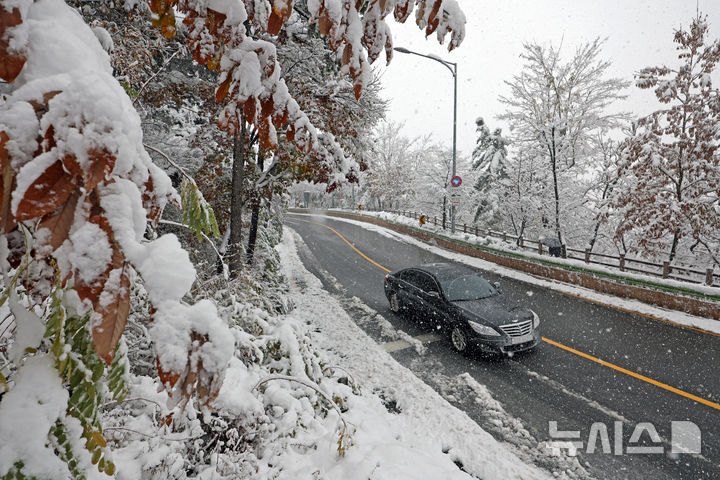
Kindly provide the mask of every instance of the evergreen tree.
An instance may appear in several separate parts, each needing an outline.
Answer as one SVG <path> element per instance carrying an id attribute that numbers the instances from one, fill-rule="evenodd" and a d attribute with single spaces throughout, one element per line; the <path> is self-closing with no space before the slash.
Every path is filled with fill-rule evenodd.
<path id="1" fill-rule="evenodd" d="M 506 165 L 508 140 L 502 136 L 502 130 L 498 127 L 491 133 L 483 118 L 479 117 L 476 121 L 478 137 L 472 156 L 472 169 L 480 172 L 474 188 L 479 194 L 479 203 L 476 210 L 475 217 L 476 223 L 480 218 L 483 223 L 490 224 L 496 223 L 501 201 L 505 195 L 504 191 L 507 186 L 508 174 Z"/>

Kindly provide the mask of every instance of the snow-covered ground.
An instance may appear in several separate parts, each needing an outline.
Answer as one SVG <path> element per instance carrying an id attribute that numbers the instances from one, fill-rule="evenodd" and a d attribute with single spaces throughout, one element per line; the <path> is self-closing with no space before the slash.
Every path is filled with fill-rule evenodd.
<path id="1" fill-rule="evenodd" d="M 530 284 L 581 297 L 597 302 L 621 308 L 677 324 L 699 328 L 716 333 L 720 333 L 720 321 L 653 306 L 636 300 L 620 298 L 585 288 L 552 280 L 545 279 L 511 269 L 477 258 L 446 250 L 436 246 L 428 244 L 408 235 L 401 234 L 380 226 L 361 221 L 338 217 L 331 217 L 335 220 L 353 224 L 388 237 L 414 245 L 455 262 L 462 263 L 480 269 L 493 272 L 505 277 L 516 279 Z"/>
<path id="2" fill-rule="evenodd" d="M 365 334 L 348 315 L 338 300 L 323 288 L 320 280 L 305 269 L 297 254 L 294 235 L 288 231 L 278 247 L 284 272 L 292 287 L 289 296 L 296 306 L 289 316 L 315 330 L 308 333 L 313 345 L 328 356 L 329 366 L 349 375 L 351 384 L 358 385 L 363 394 L 352 397 L 344 416 L 352 431 L 351 443 L 344 458 L 338 458 L 333 438 L 329 436 L 326 447 L 299 455 L 288 454 L 286 473 L 317 472 L 313 478 L 344 479 L 457 479 L 468 478 L 497 479 L 523 479 L 550 478 L 547 473 L 524 463 L 503 444 L 499 443 L 463 412 L 452 405 L 407 369 L 399 364 L 379 345 Z M 454 461 L 463 466 L 461 471 Z"/>

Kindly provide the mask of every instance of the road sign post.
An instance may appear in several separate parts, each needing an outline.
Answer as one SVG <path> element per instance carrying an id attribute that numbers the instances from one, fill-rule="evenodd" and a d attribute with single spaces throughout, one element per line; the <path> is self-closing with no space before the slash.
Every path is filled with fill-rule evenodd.
<path id="1" fill-rule="evenodd" d="M 462 179 L 459 175 L 454 175 L 451 179 L 450 183 L 451 187 L 451 195 L 450 193 L 452 209 L 454 210 L 455 205 L 459 205 L 459 201 L 460 195 L 458 187 L 462 186 Z"/>

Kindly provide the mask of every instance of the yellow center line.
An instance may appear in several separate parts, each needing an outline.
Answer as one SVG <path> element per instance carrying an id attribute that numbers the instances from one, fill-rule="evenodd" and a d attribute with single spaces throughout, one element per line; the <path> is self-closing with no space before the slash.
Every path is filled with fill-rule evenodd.
<path id="1" fill-rule="evenodd" d="M 611 363 L 598 358 L 542 336 L 543 341 L 555 347 L 566 351 L 637 379 L 697 402 L 715 409 L 720 410 L 720 404 L 711 401 L 697 396 L 666 384 Z M 353 245 L 343 236 L 333 228 L 323 224 L 315 222 L 293 218 L 295 220 L 321 226 L 327 228 L 332 231 L 337 235 L 354 250 L 369 262 L 390 274 L 391 271 L 371 259 L 359 250 Z M 636 314 L 674 324 L 674 322 L 667 321 L 648 315 L 585 298 L 578 295 L 570 294 L 566 294 L 568 295 L 629 313 Z"/>
<path id="2" fill-rule="evenodd" d="M 330 230 L 336 234 L 356 252 L 365 259 L 369 262 L 388 273 L 391 273 L 391 270 L 390 270 L 371 259 L 358 249 L 351 243 L 342 235 L 330 226 L 325 225 L 321 223 L 304 220 L 294 218 L 293 220 L 295 220 L 303 222 L 321 226 L 326 228 Z"/>
<path id="3" fill-rule="evenodd" d="M 542 340 L 549 344 L 594 362 L 638 379 L 697 402 L 711 407 L 720 411 L 720 404 L 713 402 L 660 382 L 616 365 L 593 356 L 582 352 L 542 336 Z"/>

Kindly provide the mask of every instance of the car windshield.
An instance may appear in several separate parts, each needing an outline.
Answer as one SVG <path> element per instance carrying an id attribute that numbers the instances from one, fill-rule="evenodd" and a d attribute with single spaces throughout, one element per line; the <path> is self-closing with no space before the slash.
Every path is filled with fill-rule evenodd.
<path id="1" fill-rule="evenodd" d="M 489 297 L 498 294 L 497 290 L 485 279 L 478 275 L 466 275 L 454 279 L 441 282 L 442 288 L 445 295 L 449 301 L 477 300 Z"/>

